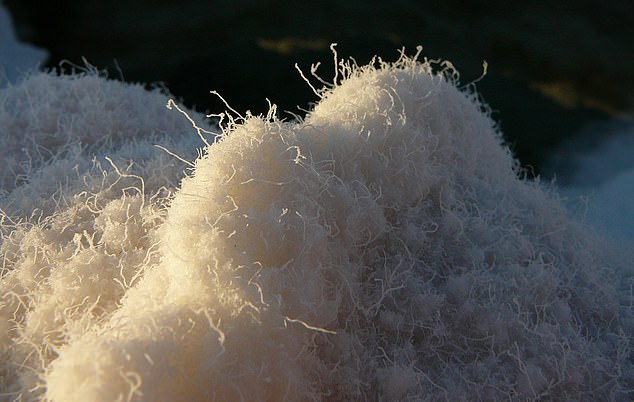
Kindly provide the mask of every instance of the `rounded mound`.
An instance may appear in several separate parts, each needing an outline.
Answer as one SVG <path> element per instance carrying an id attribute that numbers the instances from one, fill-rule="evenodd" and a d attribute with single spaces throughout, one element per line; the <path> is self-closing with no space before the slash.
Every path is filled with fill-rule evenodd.
<path id="1" fill-rule="evenodd" d="M 46 398 L 57 401 L 72 400 L 372 400 L 627 399 L 633 376 L 631 349 L 631 263 L 567 217 L 562 205 L 537 183 L 524 180 L 484 107 L 473 93 L 459 91 L 450 66 L 437 71 L 431 63 L 403 57 L 396 62 L 360 67 L 341 64 L 342 82 L 320 92 L 321 99 L 303 121 L 279 121 L 273 108 L 268 116 L 232 120 L 223 136 L 206 150 L 171 201 L 164 224 L 152 227 L 152 247 L 152 257 L 142 262 L 144 276 L 128 288 L 116 308 L 77 332 L 70 331 L 43 376 Z"/>

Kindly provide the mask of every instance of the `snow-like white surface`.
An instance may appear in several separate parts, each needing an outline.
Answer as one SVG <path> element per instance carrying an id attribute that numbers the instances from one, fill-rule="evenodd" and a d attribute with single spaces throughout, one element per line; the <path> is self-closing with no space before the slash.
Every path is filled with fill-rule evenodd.
<path id="1" fill-rule="evenodd" d="M 99 169 L 96 165 L 111 165 L 103 158 L 108 156 L 124 168 L 134 160 L 135 169 L 155 169 L 154 174 L 145 177 L 145 186 L 151 191 L 166 185 L 175 186 L 170 174 L 161 164 L 170 161 L 171 165 L 182 167 L 181 163 L 153 145 L 158 144 L 169 147 L 190 159 L 196 157 L 195 136 L 189 135 L 192 126 L 178 113 L 166 110 L 168 95 L 157 90 L 149 91 L 139 84 L 129 84 L 107 79 L 93 70 L 82 73 L 58 76 L 52 73 L 34 73 L 21 82 L 0 91 L 0 145 L 3 151 L 2 162 L 6 168 L 0 171 L 0 198 L 4 203 L 3 208 L 6 213 L 28 215 L 36 208 L 47 214 L 52 213 L 58 204 L 73 203 L 67 199 L 87 188 L 87 182 L 79 179 L 89 171 L 95 174 Z M 160 155 L 159 167 L 152 165 Z M 98 177 L 95 185 L 103 185 Z"/>
<path id="2" fill-rule="evenodd" d="M 0 123 L 16 152 L 1 157 L 16 175 L 4 179 L 0 293 L 0 386 L 9 400 L 47 398 L 54 401 L 171 400 L 388 400 L 429 399 L 626 398 L 634 377 L 630 348 L 633 321 L 630 307 L 632 272 L 630 257 L 569 218 L 564 207 L 538 184 L 518 178 L 516 164 L 475 95 L 457 90 L 451 69 L 436 71 L 432 64 L 404 57 L 397 62 L 359 68 L 342 64 L 337 85 L 320 91 L 320 100 L 303 121 L 279 121 L 273 108 L 267 116 L 232 116 L 222 136 L 205 148 L 186 177 L 183 162 L 151 146 L 157 142 L 193 161 L 199 139 L 189 121 L 177 112 L 164 109 L 165 95 L 90 74 L 68 77 L 40 73 L 0 93 L 12 102 L 0 102 Z"/>
<path id="3" fill-rule="evenodd" d="M 37 73 L 0 90 L 0 167 L 0 283 L 0 401 L 33 400 L 71 401 L 320 400 L 627 400 L 634 385 L 632 289 L 634 273 L 631 254 L 571 219 L 556 195 L 518 176 L 515 163 L 476 96 L 456 89 L 453 70 L 404 57 L 398 61 L 359 68 L 341 63 L 336 86 L 319 90 L 320 100 L 302 121 L 279 121 L 273 107 L 267 116 L 224 116 L 230 122 L 215 143 L 204 117 L 190 111 L 191 120 L 165 108 L 168 94 L 106 79 L 93 71 L 71 76 Z M 632 181 L 630 173 L 602 182 L 605 204 Z M 161 144 L 178 158 L 153 145 Z"/>
<path id="4" fill-rule="evenodd" d="M 8 12 L 0 1 L 0 87 L 4 86 L 8 83 L 15 82 L 26 74 L 30 72 L 36 71 L 40 64 L 44 62 L 47 56 L 47 52 L 31 45 L 19 42 L 15 35 L 12 21 Z"/>
<path id="5" fill-rule="evenodd" d="M 92 72 L 59 77 L 52 73 L 35 73 L 16 84 L 0 90 L 0 143 L 5 151 L 0 157 L 0 165 L 7 167 L 0 174 L 0 253 L 2 260 L 0 287 L 0 400 L 34 400 L 44 396 L 38 384 L 63 345 L 90 328 L 95 328 L 118 307 L 127 290 L 141 278 L 146 265 L 157 262 L 155 230 L 164 219 L 167 200 L 176 189 L 188 165 L 154 145 L 158 144 L 190 160 L 197 156 L 197 146 L 203 145 L 197 135 L 191 135 L 192 125 L 179 112 L 166 110 L 167 95 L 157 90 L 149 91 L 142 86 L 113 81 Z M 205 117 L 189 112 L 201 125 Z M 35 252 L 31 258 L 23 259 L 28 248 Z"/>

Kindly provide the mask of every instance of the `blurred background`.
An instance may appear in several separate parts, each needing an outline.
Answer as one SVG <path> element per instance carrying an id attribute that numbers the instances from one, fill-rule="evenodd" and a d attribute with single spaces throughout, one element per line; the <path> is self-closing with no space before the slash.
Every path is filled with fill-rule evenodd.
<path id="1" fill-rule="evenodd" d="M 44 2 L 33 0 L 4 0 L 19 39 L 49 52 L 45 67 L 55 68 L 64 60 L 83 66 L 84 59 L 98 68 L 108 70 L 111 78 L 147 83 L 162 83 L 187 105 L 202 111 L 220 112 L 225 107 L 208 91 L 217 89 L 237 111 L 266 112 L 268 98 L 281 109 L 295 112 L 317 99 L 293 68 L 296 62 L 306 71 L 312 62 L 320 62 L 323 78 L 332 79 L 332 56 L 328 45 L 337 41 L 339 57 L 353 57 L 362 65 L 376 54 L 387 60 L 396 60 L 400 48 L 413 55 L 416 45 L 423 45 L 423 56 L 450 60 L 461 73 L 461 81 L 466 84 L 482 75 L 484 59 L 488 64 L 487 76 L 476 84 L 514 152 L 524 167 L 548 180 L 555 177 L 570 197 L 599 191 L 601 185 L 634 167 L 634 113 L 634 0 L 521 1 L 503 0 L 386 1 L 366 0 L 305 2 L 288 0 L 133 0 Z M 609 153 L 595 158 L 597 152 L 617 152 L 616 158 Z M 611 151 L 600 151 L 610 142 Z M 587 173 L 597 177 L 586 181 Z"/>

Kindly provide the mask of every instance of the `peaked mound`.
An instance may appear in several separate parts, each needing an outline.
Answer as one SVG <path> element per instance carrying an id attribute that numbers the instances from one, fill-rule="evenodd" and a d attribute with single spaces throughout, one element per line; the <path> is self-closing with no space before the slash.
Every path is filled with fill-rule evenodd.
<path id="1" fill-rule="evenodd" d="M 536 183 L 524 179 L 484 106 L 473 92 L 459 90 L 453 68 L 402 56 L 396 63 L 377 62 L 363 67 L 340 62 L 334 85 L 315 91 L 321 98 L 303 120 L 280 121 L 273 106 L 268 116 L 233 116 L 222 134 L 195 163 L 192 174 L 184 179 L 161 221 L 138 232 L 127 231 L 124 240 L 133 241 L 142 233 L 156 242 L 134 243 L 150 257 L 137 264 L 138 277 L 100 320 L 88 320 L 94 309 L 60 322 L 60 338 L 42 375 L 45 397 L 55 401 L 168 400 L 426 400 L 627 399 L 633 376 L 631 349 L 632 320 L 631 301 L 632 262 L 568 218 L 559 201 Z M 121 217 L 122 208 L 151 208 L 156 198 L 125 195 L 102 209 L 104 217 Z M 83 245 L 86 250 L 103 249 L 129 250 L 103 235 L 105 240 Z M 19 333 L 9 331 L 9 344 L 19 342 Z M 4 276 L 18 275 L 17 268 Z"/>

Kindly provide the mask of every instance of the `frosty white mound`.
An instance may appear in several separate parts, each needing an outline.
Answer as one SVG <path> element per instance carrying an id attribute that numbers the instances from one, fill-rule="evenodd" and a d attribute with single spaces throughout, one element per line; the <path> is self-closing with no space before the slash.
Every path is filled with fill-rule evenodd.
<path id="1" fill-rule="evenodd" d="M 166 112 L 165 107 L 169 95 L 157 90 L 147 91 L 142 86 L 119 83 L 92 72 L 60 77 L 53 73 L 41 73 L 30 76 L 14 86 L 0 90 L 0 163 L 3 169 L 0 173 L 0 253 L 3 261 L 0 270 L 0 400 L 36 399 L 43 391 L 37 385 L 48 364 L 57 357 L 57 348 L 68 342 L 72 334 L 82 333 L 107 317 L 118 305 L 127 288 L 137 281 L 146 265 L 158 259 L 153 231 L 164 219 L 164 205 L 161 201 L 183 177 L 183 163 L 152 145 L 159 142 L 184 155 L 196 153 L 196 137 L 190 135 L 192 125 L 179 114 Z"/>
<path id="2" fill-rule="evenodd" d="M 166 112 L 165 105 L 170 96 L 158 89 L 148 91 L 140 84 L 128 84 L 108 79 L 95 71 L 89 70 L 80 74 L 60 75 L 53 73 L 39 73 L 28 76 L 20 83 L 0 90 L 0 147 L 2 151 L 0 177 L 0 199 L 3 210 L 14 214 L 29 215 L 35 207 L 49 215 L 59 203 L 83 191 L 95 191 L 105 183 L 102 177 L 95 177 L 90 186 L 82 176 L 92 169 L 91 176 L 102 176 L 98 163 L 110 167 L 103 156 L 109 156 L 124 169 L 133 159 L 137 166 L 133 172 L 145 176 L 148 194 L 162 186 L 172 186 L 176 175 L 170 165 L 176 165 L 182 172 L 182 164 L 152 146 L 158 143 L 180 152 L 189 147 L 188 154 L 195 155 L 192 139 L 190 125 L 180 114 Z M 202 117 L 195 115 L 197 121 Z"/>
<path id="3" fill-rule="evenodd" d="M 544 398 L 571 400 L 626 399 L 633 375 L 631 350 L 632 314 L 623 277 L 632 268 L 566 217 L 564 209 L 536 184 L 517 178 L 516 165 L 475 95 L 460 92 L 449 77 L 452 71 L 434 73 L 430 64 L 402 57 L 397 63 L 357 68 L 342 65 L 343 82 L 322 93 L 322 99 L 302 122 L 282 122 L 274 116 L 250 117 L 231 125 L 221 140 L 210 146 L 171 202 L 165 224 L 153 235 L 161 241 L 143 266 L 145 274 L 103 319 L 59 329 L 64 345 L 48 352 L 55 355 L 43 376 L 44 397 L 56 401 L 164 400 L 169 401 L 216 400 L 481 400 Z"/>

